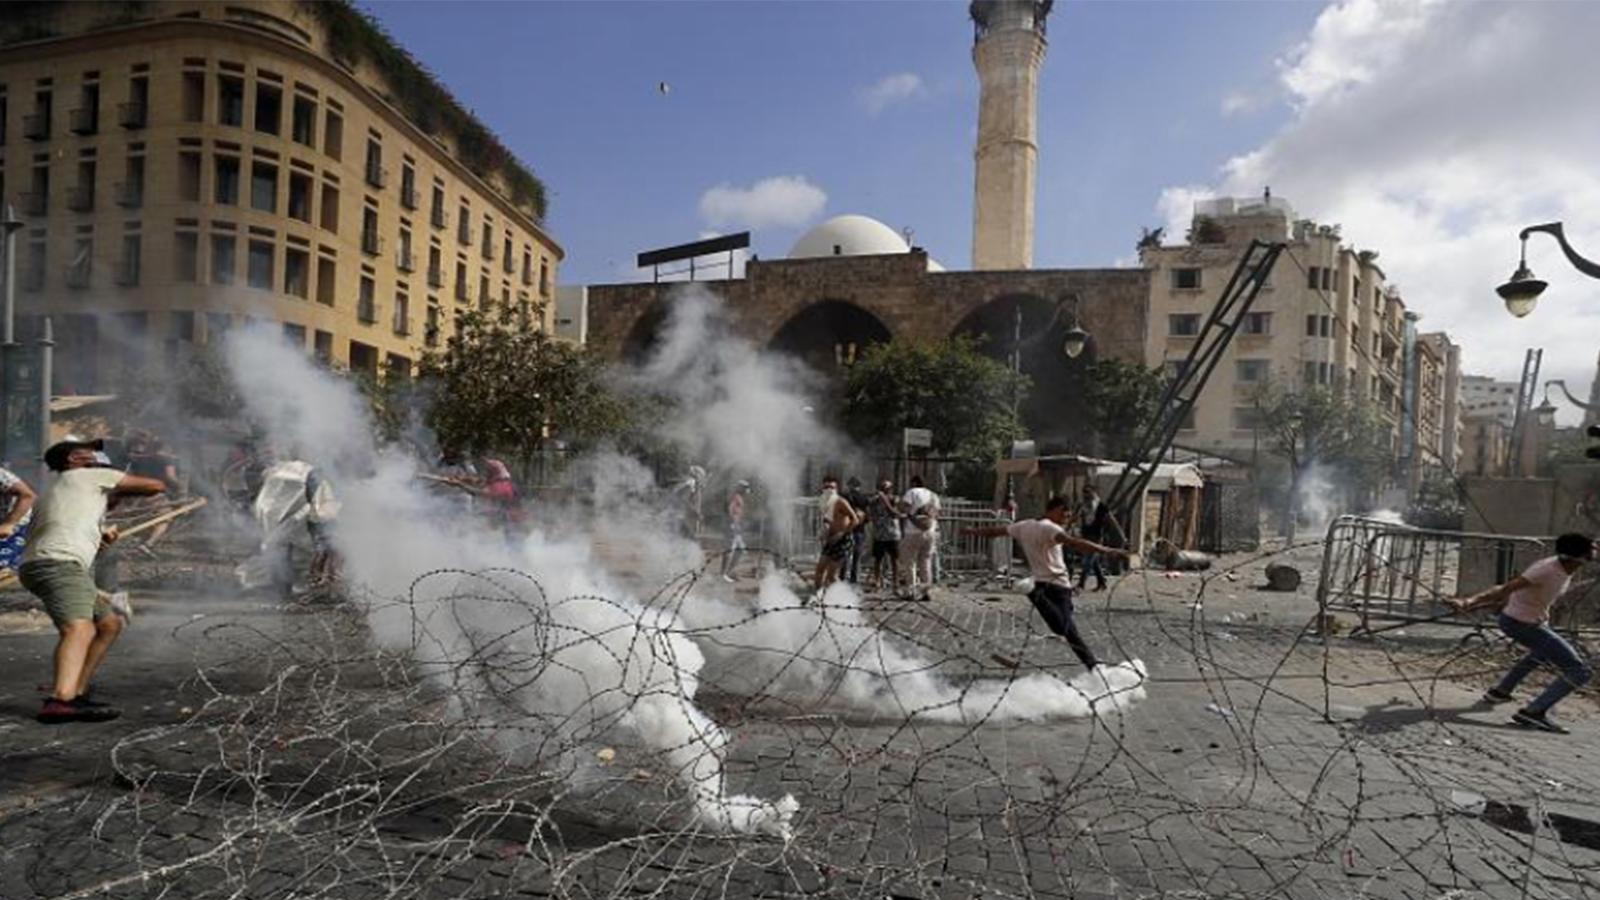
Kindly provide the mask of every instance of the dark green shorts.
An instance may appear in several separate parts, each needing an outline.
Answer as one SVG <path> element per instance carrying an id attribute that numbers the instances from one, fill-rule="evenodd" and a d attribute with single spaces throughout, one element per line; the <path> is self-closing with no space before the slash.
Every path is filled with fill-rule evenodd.
<path id="1" fill-rule="evenodd" d="M 19 579 L 24 587 L 40 599 L 54 624 L 59 627 L 70 621 L 97 618 L 109 610 L 99 599 L 99 594 L 90 572 L 77 562 L 62 560 L 33 560 L 24 563 L 18 571 Z"/>

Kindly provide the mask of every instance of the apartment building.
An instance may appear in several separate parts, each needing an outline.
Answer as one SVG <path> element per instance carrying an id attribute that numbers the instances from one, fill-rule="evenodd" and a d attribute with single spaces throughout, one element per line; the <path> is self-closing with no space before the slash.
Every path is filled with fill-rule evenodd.
<path id="1" fill-rule="evenodd" d="M 104 392 L 122 370 L 209 340 L 245 321 L 270 322 L 310 355 L 355 370 L 408 373 L 420 354 L 446 340 L 459 313 L 476 306 L 539 329 L 552 326 L 554 283 L 563 251 L 543 227 L 543 186 L 479 123 L 348 4 L 251 0 L 179 2 L 24 4 L 0 22 L 0 195 L 25 222 L 18 241 L 18 329 L 24 334 L 49 315 L 58 343 L 56 381 L 59 392 Z"/>
<path id="2" fill-rule="evenodd" d="M 1466 375 L 1462 377 L 1461 396 L 1464 415 L 1472 417 L 1493 417 L 1508 429 L 1513 426 L 1519 386 L 1518 382 L 1496 380 L 1486 376 Z"/>
<path id="3" fill-rule="evenodd" d="M 1416 345 L 1417 391 L 1412 405 L 1418 424 L 1419 465 L 1435 464 L 1448 471 L 1454 471 L 1463 452 L 1464 423 L 1463 419 L 1464 407 L 1462 397 L 1461 348 L 1444 332 L 1433 332 L 1418 335 Z"/>
<path id="4" fill-rule="evenodd" d="M 1191 349 L 1204 322 L 1252 239 L 1287 242 L 1288 246 L 1198 400 L 1192 419 L 1184 424 L 1176 439 L 1182 446 L 1247 459 L 1257 439 L 1255 397 L 1262 386 L 1344 385 L 1370 402 L 1389 427 L 1390 451 L 1399 459 L 1411 418 L 1406 383 L 1415 335 L 1403 300 L 1377 264 L 1378 253 L 1353 249 L 1343 244 L 1338 227 L 1297 219 L 1289 202 L 1267 195 L 1261 198 L 1225 198 L 1197 203 L 1192 226 L 1184 244 L 1140 247 L 1142 265 L 1153 270 L 1146 357 L 1148 364 L 1176 370 Z"/>

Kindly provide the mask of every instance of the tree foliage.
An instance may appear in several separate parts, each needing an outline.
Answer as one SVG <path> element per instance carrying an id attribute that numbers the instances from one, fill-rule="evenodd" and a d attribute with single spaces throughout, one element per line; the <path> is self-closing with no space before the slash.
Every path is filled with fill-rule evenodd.
<path id="1" fill-rule="evenodd" d="M 1099 437 L 1100 453 L 1116 459 L 1128 459 L 1137 449 L 1136 444 L 1143 431 L 1160 413 L 1160 403 L 1165 387 L 1165 377 L 1160 369 L 1148 369 L 1137 363 L 1102 358 L 1087 367 L 1083 387 L 1088 417 L 1087 423 Z"/>
<path id="2" fill-rule="evenodd" d="M 1306 473 L 1315 466 L 1337 488 L 1354 498 L 1368 496 L 1380 488 L 1391 466 L 1389 429 L 1379 420 L 1374 407 L 1341 391 L 1319 386 L 1288 390 L 1267 384 L 1254 395 L 1257 425 L 1263 448 L 1287 462 L 1291 481 L 1288 495 L 1291 515 L 1298 514 L 1299 488 Z"/>
<path id="3" fill-rule="evenodd" d="M 547 334 L 475 312 L 464 316 L 443 350 L 424 355 L 419 370 L 429 396 L 424 419 L 442 445 L 466 452 L 524 453 L 539 447 L 546 437 L 583 445 L 619 433 L 629 422 L 629 401 L 610 387 L 603 361 L 585 349 L 551 338 Z"/>
<path id="4" fill-rule="evenodd" d="M 932 430 L 932 450 L 939 455 L 991 460 L 1025 432 L 1015 410 L 1029 387 L 1029 379 L 979 352 L 971 338 L 959 337 L 927 342 L 895 341 L 874 345 L 851 367 L 843 385 L 843 417 L 846 430 L 860 442 L 877 445 L 898 444 L 903 428 L 924 428 Z"/>

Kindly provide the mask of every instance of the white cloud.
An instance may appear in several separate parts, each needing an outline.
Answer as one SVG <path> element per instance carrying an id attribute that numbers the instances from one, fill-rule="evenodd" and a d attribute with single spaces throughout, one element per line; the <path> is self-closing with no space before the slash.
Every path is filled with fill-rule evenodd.
<path id="1" fill-rule="evenodd" d="M 858 99 L 870 115 L 877 115 L 888 107 L 911 99 L 925 92 L 921 77 L 914 73 L 905 72 L 887 75 L 872 85 L 861 90 L 858 95 Z"/>
<path id="2" fill-rule="evenodd" d="M 1575 272 L 1546 237 L 1535 236 L 1528 263 L 1552 285 L 1537 313 L 1520 322 L 1506 314 L 1492 290 L 1516 265 L 1517 231 L 1529 224 L 1563 219 L 1579 251 L 1600 258 L 1600 118 L 1591 114 L 1593 85 L 1600 82 L 1600 55 L 1592 53 L 1592 35 L 1600 32 L 1600 3 L 1447 3 L 1436 0 L 1340 0 L 1323 11 L 1305 41 L 1279 61 L 1279 77 L 1295 112 L 1288 124 L 1261 145 L 1226 162 L 1214 185 L 1172 187 L 1163 192 L 1158 208 L 1178 238 L 1194 201 L 1209 193 L 1257 197 L 1265 186 L 1292 202 L 1300 215 L 1342 225 L 1347 242 L 1382 252 L 1381 264 L 1412 308 L 1422 314 L 1421 330 L 1448 330 L 1462 345 L 1467 370 L 1515 379 L 1526 347 L 1545 347 L 1544 378 L 1564 378 L 1581 397 L 1594 374 L 1600 319 L 1600 284 Z"/>
<path id="3" fill-rule="evenodd" d="M 699 214 L 712 228 L 798 227 L 816 217 L 826 205 L 827 194 L 803 176 L 775 176 L 758 181 L 748 187 L 740 187 L 724 183 L 711 188 L 703 193 L 699 202 Z"/>
<path id="4" fill-rule="evenodd" d="M 1253 113 L 1265 107 L 1271 99 L 1267 96 L 1240 90 L 1227 92 L 1220 104 L 1220 112 L 1226 117 L 1230 117 L 1246 115 Z"/>

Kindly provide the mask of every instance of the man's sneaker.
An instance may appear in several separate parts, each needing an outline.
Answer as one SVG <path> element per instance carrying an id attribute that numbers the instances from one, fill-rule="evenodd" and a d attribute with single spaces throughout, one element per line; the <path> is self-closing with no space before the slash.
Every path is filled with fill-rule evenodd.
<path id="1" fill-rule="evenodd" d="M 118 591 L 109 595 L 108 603 L 111 611 L 122 618 L 125 626 L 131 623 L 133 616 L 133 610 L 128 592 L 124 591 Z"/>
<path id="2" fill-rule="evenodd" d="M 36 715 L 37 721 L 46 724 L 57 724 L 73 722 L 104 722 L 118 718 L 121 714 L 119 710 L 109 706 L 87 706 L 74 701 L 62 701 L 52 698 L 45 701 Z"/>
<path id="3" fill-rule="evenodd" d="M 1536 712 L 1526 709 L 1522 709 L 1515 713 L 1512 718 L 1513 722 L 1524 727 L 1533 728 L 1559 734 L 1569 734 L 1569 730 L 1549 718 L 1546 712 Z"/>
<path id="4" fill-rule="evenodd" d="M 1482 698 L 1483 702 L 1493 705 L 1513 701 L 1514 697 L 1511 693 L 1501 691 L 1497 688 L 1490 688 L 1484 693 Z"/>

